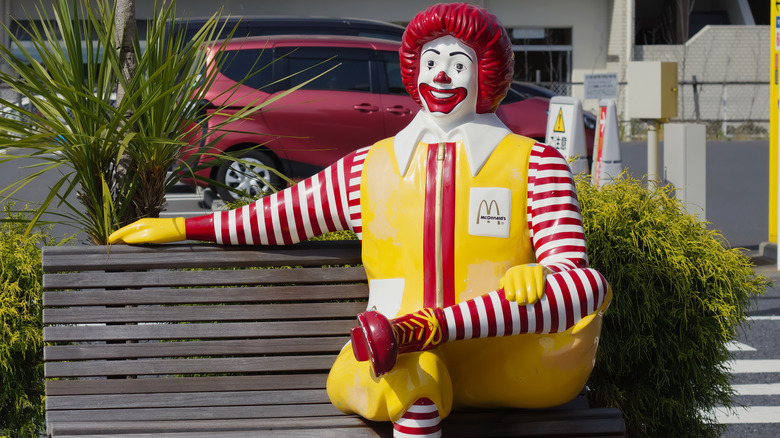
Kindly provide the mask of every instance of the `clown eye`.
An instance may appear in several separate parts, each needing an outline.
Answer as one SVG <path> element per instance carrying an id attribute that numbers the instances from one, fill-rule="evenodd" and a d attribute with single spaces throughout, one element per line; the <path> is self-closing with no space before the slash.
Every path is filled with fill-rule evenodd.
<path id="1" fill-rule="evenodd" d="M 461 72 L 465 70 L 466 68 L 464 64 L 462 63 L 458 63 L 455 65 L 455 69 L 457 72 Z"/>
<path id="2" fill-rule="evenodd" d="M 431 69 L 435 66 L 435 62 L 433 60 L 429 60 L 426 62 L 426 66 L 430 69 Z"/>

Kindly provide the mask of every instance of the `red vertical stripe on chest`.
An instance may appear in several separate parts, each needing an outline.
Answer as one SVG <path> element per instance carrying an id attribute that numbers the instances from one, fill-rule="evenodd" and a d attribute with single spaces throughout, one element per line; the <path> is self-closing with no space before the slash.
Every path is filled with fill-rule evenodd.
<path id="1" fill-rule="evenodd" d="M 455 199 L 456 143 L 448 143 L 444 146 L 446 151 L 444 160 L 443 187 L 442 238 L 444 285 L 444 307 L 455 305 L 454 268 L 454 257 Z"/>
<path id="2" fill-rule="evenodd" d="M 436 238 L 435 234 L 436 210 L 437 148 L 437 144 L 429 144 L 427 149 L 426 164 L 426 178 L 424 208 L 423 241 L 424 296 L 423 299 L 424 307 L 436 307 Z"/>
<path id="3" fill-rule="evenodd" d="M 443 307 L 455 305 L 454 288 L 454 232 L 456 143 L 446 143 L 444 156 L 442 178 L 441 232 L 443 284 Z M 423 264 L 424 272 L 424 307 L 437 307 L 436 292 L 436 208 L 438 169 L 437 156 L 438 144 L 429 144 L 427 149 L 426 162 L 426 172 L 424 220 Z"/>

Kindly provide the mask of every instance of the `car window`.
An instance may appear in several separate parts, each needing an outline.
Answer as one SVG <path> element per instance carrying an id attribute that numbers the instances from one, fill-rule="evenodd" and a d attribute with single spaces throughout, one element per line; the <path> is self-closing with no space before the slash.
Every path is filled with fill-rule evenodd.
<path id="1" fill-rule="evenodd" d="M 370 75 L 368 69 L 369 65 L 367 61 L 347 60 L 341 60 L 335 59 L 318 66 L 322 60 L 313 58 L 294 58 L 289 60 L 289 67 L 291 72 L 305 72 L 301 74 L 307 79 L 300 79 L 305 80 L 315 76 L 314 69 L 318 72 L 337 66 L 335 69 L 315 79 L 302 87 L 302 89 L 317 90 L 344 91 L 370 92 Z M 303 71 L 312 67 L 312 71 Z"/>
<path id="2" fill-rule="evenodd" d="M 303 48 L 293 51 L 286 57 L 289 74 L 294 75 L 290 81 L 291 85 L 297 84 L 315 77 L 333 67 L 335 68 L 310 82 L 302 87 L 303 89 L 316 90 L 371 92 L 371 80 L 369 59 L 372 51 L 359 49 L 333 48 L 324 48 Z"/>
<path id="3" fill-rule="evenodd" d="M 388 90 L 390 94 L 406 94 L 407 92 L 402 80 L 400 70 L 400 61 L 396 60 L 394 61 L 385 60 L 384 66 L 385 64 L 386 75 L 388 82 Z"/>
<path id="4" fill-rule="evenodd" d="M 506 96 L 501 102 L 501 104 L 508 104 L 518 102 L 524 100 L 529 97 L 523 95 L 511 87 L 507 92 Z"/>
<path id="5" fill-rule="evenodd" d="M 274 92 L 268 87 L 272 84 L 273 58 L 273 51 L 269 49 L 243 49 L 226 51 L 220 65 L 220 73 L 229 78 L 237 82 L 244 81 L 243 84 L 250 87 L 268 92 Z"/>
<path id="6" fill-rule="evenodd" d="M 381 51 L 382 67 L 385 70 L 383 75 L 387 83 L 383 85 L 383 93 L 402 95 L 406 95 L 407 92 L 402 80 L 400 70 L 400 62 L 398 52 Z"/>

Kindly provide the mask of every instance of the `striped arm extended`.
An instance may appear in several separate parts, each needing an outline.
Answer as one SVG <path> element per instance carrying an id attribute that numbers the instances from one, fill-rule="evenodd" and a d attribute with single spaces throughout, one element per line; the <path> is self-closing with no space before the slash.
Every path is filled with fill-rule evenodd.
<path id="1" fill-rule="evenodd" d="M 242 245 L 283 245 L 292 244 L 329 232 L 350 229 L 361 238 L 362 226 L 360 203 L 360 178 L 364 160 L 369 148 L 365 147 L 353 152 L 317 174 L 284 190 L 262 198 L 253 203 L 236 209 L 188 219 L 185 223 L 187 239 L 213 241 L 219 244 Z"/>

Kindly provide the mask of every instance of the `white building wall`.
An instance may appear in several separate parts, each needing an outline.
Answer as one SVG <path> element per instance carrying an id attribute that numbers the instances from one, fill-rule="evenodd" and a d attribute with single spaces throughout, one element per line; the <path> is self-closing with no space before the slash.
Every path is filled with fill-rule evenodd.
<path id="1" fill-rule="evenodd" d="M 532 0 L 525 1 L 509 0 L 484 0 L 485 7 L 497 16 L 506 27 L 547 27 L 572 29 L 572 82 L 582 82 L 584 74 L 604 69 L 606 65 L 608 46 L 607 5 L 612 0 L 559 0 L 543 2 Z"/>

